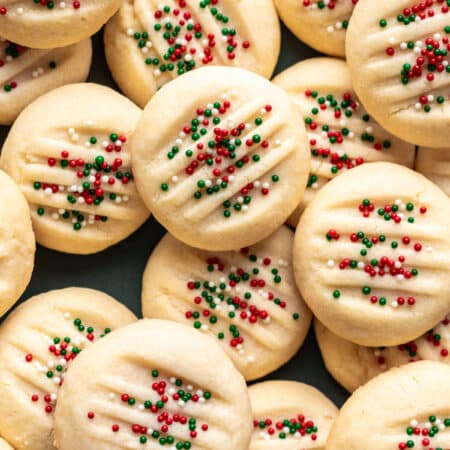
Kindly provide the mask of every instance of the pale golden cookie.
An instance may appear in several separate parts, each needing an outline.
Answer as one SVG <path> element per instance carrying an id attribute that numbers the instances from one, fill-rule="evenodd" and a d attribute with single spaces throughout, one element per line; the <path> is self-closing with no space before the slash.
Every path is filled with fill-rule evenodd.
<path id="1" fill-rule="evenodd" d="M 393 369 L 377 377 L 355 392 L 342 408 L 331 430 L 325 450 L 406 450 L 411 448 L 423 450 L 448 450 L 450 440 L 450 366 L 439 362 L 423 361 Z"/>
<path id="2" fill-rule="evenodd" d="M 34 265 L 35 245 L 35 239 L 29 214 L 29 208 L 23 195 L 13 180 L 2 171 L 0 171 L 0 288 L 0 317 L 16 302 L 25 290 L 31 278 Z"/>
<path id="3" fill-rule="evenodd" d="M 288 28 L 301 40 L 318 51 L 324 53 L 334 56 L 345 57 L 345 43 L 346 31 L 355 6 L 358 0 L 275 0 L 275 4 L 277 8 L 281 18 Z"/>
<path id="4" fill-rule="evenodd" d="M 70 45 L 78 42 L 96 33 L 118 9 L 121 4 L 121 0 L 2 0 L 0 4 L 0 34 L 7 39 L 18 44 L 32 48 L 49 49 Z"/>
<path id="5" fill-rule="evenodd" d="M 415 146 L 398 139 L 380 127 L 366 112 L 353 91 L 349 69 L 344 61 L 332 58 L 313 58 L 301 62 L 284 71 L 273 80 L 275 84 L 287 91 L 300 110 L 305 120 L 311 152 L 311 167 L 306 191 L 303 200 L 288 220 L 288 224 L 295 227 L 304 209 L 314 197 L 317 191 L 330 180 L 344 171 L 368 162 L 385 161 L 393 162 L 412 167 L 414 162 Z"/>
<path id="6" fill-rule="evenodd" d="M 311 386 L 302 383 L 290 381 L 269 381 L 253 385 L 249 388 L 249 392 L 253 413 L 253 423 L 254 429 L 249 450 L 296 450 L 300 449 L 305 450 L 309 449 L 324 450 L 330 429 L 338 413 L 336 406 L 318 390 Z"/>
<path id="7" fill-rule="evenodd" d="M 144 201 L 158 220 L 172 235 L 189 245 L 209 250 L 230 250 L 250 245 L 267 237 L 279 228 L 300 202 L 306 186 L 310 159 L 305 130 L 301 123 L 301 114 L 284 91 L 260 76 L 242 69 L 222 67 L 208 67 L 193 71 L 165 86 L 149 101 L 132 139 L 132 163 L 137 185 Z"/>
<path id="8" fill-rule="evenodd" d="M 200 450 L 248 450 L 251 433 L 251 412 L 247 389 L 243 378 L 213 339 L 174 322 L 155 320 L 143 320 L 115 332 L 82 354 L 72 365 L 60 394 L 55 417 L 55 442 L 59 450 L 93 449 L 98 450 L 127 449 L 159 449 L 162 445 L 171 450 L 183 449 Z"/>
<path id="9" fill-rule="evenodd" d="M 450 364 L 450 314 L 443 319 L 433 329 L 413 341 L 393 347 L 365 347 L 354 344 L 339 337 L 324 327 L 318 320 L 314 320 L 314 328 L 323 359 L 328 370 L 335 379 L 348 390 L 352 392 L 375 376 L 391 368 L 420 360 L 433 360 Z"/>
<path id="10" fill-rule="evenodd" d="M 267 78 L 271 76 L 277 62 L 280 49 L 280 27 L 276 11 L 271 0 L 218 0 L 171 0 L 160 3 L 146 0 L 126 0 L 119 11 L 108 23 L 105 30 L 105 50 L 108 64 L 116 81 L 124 92 L 139 105 L 143 107 L 154 93 L 164 84 L 180 75 L 205 65 L 223 65 L 239 67 L 254 71 Z"/>
<path id="11" fill-rule="evenodd" d="M 415 165 L 416 170 L 424 175 L 439 186 L 449 197 L 450 195 L 450 148 L 442 149 L 419 148 Z"/>
<path id="12" fill-rule="evenodd" d="M 331 181 L 319 192 L 301 217 L 295 238 L 294 251 L 294 268 L 297 284 L 305 300 L 319 320 L 328 328 L 341 337 L 361 345 L 376 346 L 398 345 L 414 339 L 432 328 L 450 309 L 450 286 L 448 282 L 450 273 L 450 200 L 438 187 L 421 175 L 400 165 L 381 162 L 361 166 L 345 173 Z"/>
<path id="13" fill-rule="evenodd" d="M 12 312 L 0 327 L 0 433 L 18 450 L 53 450 L 53 414 L 59 390 L 74 359 L 87 347 L 111 331 L 135 321 L 135 316 L 125 307 L 109 296 L 101 292 L 83 288 L 68 288 L 47 292 L 31 298 Z"/>
<path id="14" fill-rule="evenodd" d="M 347 34 L 346 45 L 347 60 L 350 68 L 355 91 L 370 114 L 386 129 L 401 138 L 414 144 L 436 148 L 448 146 L 450 119 L 450 68 L 449 64 L 450 8 L 446 0 L 428 0 L 424 2 L 409 0 L 395 0 L 385 1 L 359 0 L 353 14 Z"/>
<path id="15" fill-rule="evenodd" d="M 172 320 L 191 326 L 217 339 L 246 379 L 255 379 L 275 370 L 294 356 L 306 337 L 311 321 L 311 313 L 301 298 L 296 288 L 292 266 L 292 249 L 294 234 L 287 226 L 283 226 L 267 239 L 253 246 L 236 251 L 222 252 L 208 252 L 189 247 L 167 234 L 155 249 L 149 259 L 143 279 L 142 303 L 144 316 Z"/>
<path id="16" fill-rule="evenodd" d="M 142 111 L 126 98 L 109 88 L 94 84 L 85 83 L 64 86 L 42 96 L 25 109 L 14 124 L 3 147 L 0 162 L 1 166 L 19 185 L 29 203 L 37 241 L 44 246 L 64 252 L 83 254 L 98 252 L 122 240 L 132 233 L 148 218 L 149 214 L 136 190 L 131 169 L 129 140 Z"/>

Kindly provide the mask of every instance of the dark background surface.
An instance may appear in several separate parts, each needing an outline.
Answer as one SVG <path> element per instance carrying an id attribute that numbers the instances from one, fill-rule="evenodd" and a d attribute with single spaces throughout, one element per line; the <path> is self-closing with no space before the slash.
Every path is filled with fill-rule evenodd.
<path id="1" fill-rule="evenodd" d="M 153 248 L 164 234 L 165 230 L 155 219 L 151 218 L 141 228 L 126 240 L 98 254 L 86 256 L 64 254 L 38 246 L 32 280 L 21 301 L 37 294 L 50 290 L 71 286 L 88 287 L 104 291 L 125 304 L 139 316 L 141 316 L 140 296 L 141 290 L 141 278 L 148 258 Z M 340 407 L 348 395 L 345 390 L 338 385 L 326 371 L 312 329 L 297 355 L 285 365 L 265 379 L 285 379 L 301 381 L 312 385 L 319 389 Z M 275 74 L 299 61 L 317 55 L 315 51 L 300 42 L 287 30 L 283 26 L 283 34 L 281 55 Z M 94 48 L 93 63 L 88 81 L 104 84 L 118 89 L 111 76 L 106 64 L 103 48 L 103 34 L 99 33 L 93 37 Z M 9 128 L 0 126 L 0 145 L 2 145 Z"/>

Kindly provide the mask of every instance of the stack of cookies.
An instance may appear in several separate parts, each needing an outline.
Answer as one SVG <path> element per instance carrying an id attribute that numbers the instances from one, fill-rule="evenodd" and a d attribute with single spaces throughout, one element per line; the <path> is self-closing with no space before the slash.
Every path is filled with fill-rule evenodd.
<path id="1" fill-rule="evenodd" d="M 10 125 L 0 155 L 0 450 L 304 450 L 450 450 L 450 0 L 238 0 L 65 0 L 0 0 L 0 124 Z M 281 44 L 280 18 L 297 38 L 322 54 L 310 59 L 304 46 L 287 67 L 288 49 Z M 91 35 L 99 48 L 99 30 L 104 25 L 104 54 L 115 85 L 102 65 L 102 52 L 92 58 Z M 303 356 L 317 353 L 324 363 L 294 371 Z M 99 267 L 116 268 L 122 279 L 107 276 L 94 283 L 89 273 L 100 273 Z M 350 395 L 340 410 L 334 403 L 340 384 Z M 85 82 L 92 64 L 99 84 Z M 295 37 L 282 30 L 294 49 Z M 327 381 L 323 366 L 337 383 Z M 63 282 L 67 273 L 76 281 Z"/>

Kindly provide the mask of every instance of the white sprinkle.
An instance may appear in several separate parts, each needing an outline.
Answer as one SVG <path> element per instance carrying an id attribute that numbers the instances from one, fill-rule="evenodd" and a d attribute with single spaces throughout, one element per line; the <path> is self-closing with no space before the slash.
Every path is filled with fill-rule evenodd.
<path id="1" fill-rule="evenodd" d="M 329 267 L 334 267 L 334 261 L 330 259 L 327 263 Z"/>

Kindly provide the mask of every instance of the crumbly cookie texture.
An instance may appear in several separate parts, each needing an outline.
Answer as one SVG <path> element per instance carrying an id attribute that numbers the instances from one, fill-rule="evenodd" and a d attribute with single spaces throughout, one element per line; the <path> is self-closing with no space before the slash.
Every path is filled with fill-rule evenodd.
<path id="1" fill-rule="evenodd" d="M 90 289 L 80 288 L 68 288 L 47 292 L 31 298 L 12 312 L 0 327 L 0 433 L 18 450 L 53 450 L 53 415 L 59 391 L 73 362 L 86 348 L 116 329 L 133 322 L 137 319 L 126 307 L 104 293 Z"/>
<path id="2" fill-rule="evenodd" d="M 318 51 L 332 56 L 345 57 L 345 43 L 346 31 L 355 6 L 359 0 L 275 0 L 275 4 L 281 18 L 287 27 L 301 40 Z"/>
<path id="3" fill-rule="evenodd" d="M 26 108 L 13 125 L 2 150 L 0 162 L 1 166 L 19 185 L 29 203 L 36 237 L 40 244 L 63 252 L 85 254 L 97 252 L 117 243 L 132 233 L 150 216 L 137 192 L 131 168 L 129 140 L 142 111 L 127 99 L 111 89 L 95 84 L 84 83 L 69 85 L 56 89 L 41 97 Z"/>
<path id="4" fill-rule="evenodd" d="M 212 450 L 220 448 L 226 450 L 247 450 L 251 435 L 251 410 L 245 381 L 215 341 L 185 326 L 168 321 L 145 319 L 113 333 L 84 352 L 73 364 L 61 391 L 56 411 L 55 428 L 55 443 L 59 450 L 73 450 L 81 448 L 92 448 L 103 450 L 114 448 L 121 449 L 158 448 L 163 445 L 170 449 Z"/>
<path id="5" fill-rule="evenodd" d="M 176 237 L 189 245 L 209 250 L 230 250 L 250 245 L 267 237 L 279 228 L 300 202 L 306 186 L 310 158 L 305 129 L 301 125 L 301 114 L 284 91 L 260 76 L 242 69 L 222 67 L 209 67 L 196 70 L 179 78 L 160 90 L 148 104 L 132 138 L 133 170 L 138 188 L 145 202 L 157 219 Z"/>
<path id="6" fill-rule="evenodd" d="M 311 449 L 324 449 L 330 429 L 338 413 L 336 406 L 318 390 L 311 386 L 302 383 L 290 381 L 269 381 L 253 385 L 249 388 L 249 392 L 253 413 L 253 434 L 249 450 L 272 450 L 276 448 L 282 448 L 286 450 Z"/>
<path id="7" fill-rule="evenodd" d="M 322 189 L 304 212 L 298 226 L 294 246 L 294 267 L 297 284 L 306 302 L 321 322 L 339 336 L 361 345 L 377 346 L 398 345 L 414 339 L 432 328 L 450 309 L 449 260 L 450 242 L 448 231 L 450 226 L 449 199 L 438 187 L 421 175 L 400 165 L 381 162 L 364 165 L 342 174 Z"/>
<path id="8" fill-rule="evenodd" d="M 450 385 L 448 381 L 450 374 L 450 365 L 429 361 L 422 361 L 393 369 L 375 378 L 356 391 L 342 408 L 331 430 L 325 450 L 373 450 L 375 445 L 378 450 L 386 450 L 418 448 L 426 450 L 448 449 L 450 440 Z"/>
<path id="9" fill-rule="evenodd" d="M 295 354 L 305 338 L 311 321 L 311 313 L 301 298 L 296 287 L 292 267 L 292 249 L 294 234 L 286 226 L 282 227 L 267 239 L 253 246 L 230 252 L 208 252 L 189 247 L 167 234 L 154 250 L 148 262 L 143 279 L 142 303 L 144 316 L 172 320 L 188 325 L 215 338 L 230 357 L 246 379 L 255 379 L 275 370 L 290 359 Z"/>
<path id="10" fill-rule="evenodd" d="M 369 162 L 386 161 L 397 163 L 410 167 L 414 165 L 415 146 L 399 139 L 384 130 L 365 110 L 353 90 L 349 69 L 343 60 L 322 57 L 305 60 L 289 68 L 277 76 L 273 81 L 290 95 L 302 114 L 307 130 L 311 154 L 311 167 L 306 191 L 302 201 L 287 221 L 290 226 L 296 226 L 303 211 L 314 197 L 318 190 L 330 180 L 347 170 Z"/>
<path id="11" fill-rule="evenodd" d="M 354 11 L 347 34 L 346 46 L 347 59 L 350 69 L 355 90 L 367 110 L 387 130 L 407 141 L 418 145 L 436 148 L 448 146 L 448 130 L 450 123 L 450 71 L 448 50 L 450 35 L 450 7 L 446 0 L 433 0 L 422 2 L 407 0 L 394 0 L 387 2 L 367 0 L 360 0 Z"/>
<path id="12" fill-rule="evenodd" d="M 87 39 L 71 46 L 47 50 L 39 50 L 27 48 L 0 37 L 0 124 L 5 125 L 11 124 L 25 107 L 41 95 L 53 89 L 66 84 L 85 81 L 90 69 L 92 55 L 91 40 Z"/>
<path id="13" fill-rule="evenodd" d="M 30 212 L 25 198 L 11 178 L 0 170 L 0 296 L 0 317 L 17 301 L 24 291 L 30 280 L 34 266 L 35 240 L 30 218 Z"/>
<path id="14" fill-rule="evenodd" d="M 1 35 L 5 38 L 20 45 L 38 49 L 52 49 L 70 45 L 81 41 L 96 33 L 120 7 L 121 0 L 3 0 L 0 4 L 0 25 Z"/>
<path id="15" fill-rule="evenodd" d="M 450 197 L 450 148 L 442 149 L 419 148 L 417 155 L 415 166 L 416 170 L 424 175 L 436 184 Z"/>
<path id="16" fill-rule="evenodd" d="M 208 65 L 223 65 L 239 67 L 254 71 L 267 78 L 271 76 L 277 62 L 280 50 L 280 29 L 278 16 L 271 0 L 259 0 L 257 4 L 252 0 L 178 0 L 159 3 L 142 0 L 126 0 L 118 12 L 108 23 L 105 30 L 105 50 L 108 64 L 116 81 L 128 97 L 143 107 L 159 88 L 176 77 L 197 68 Z"/>
<path id="17" fill-rule="evenodd" d="M 315 319 L 314 326 L 316 335 L 324 362 L 331 375 L 343 386 L 349 391 L 352 392 L 377 375 L 391 368 L 422 360 L 436 360 L 450 365 L 450 315 L 448 315 L 429 331 L 417 339 L 392 347 L 367 347 L 354 344 L 339 337 L 330 331 Z"/>

